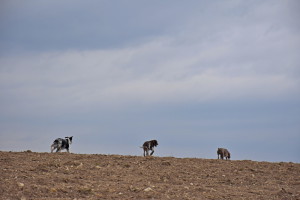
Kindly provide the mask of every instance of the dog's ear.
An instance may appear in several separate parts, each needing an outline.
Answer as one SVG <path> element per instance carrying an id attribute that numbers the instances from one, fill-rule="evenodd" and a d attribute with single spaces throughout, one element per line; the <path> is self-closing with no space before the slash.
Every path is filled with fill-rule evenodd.
<path id="1" fill-rule="evenodd" d="M 68 138 L 70 139 L 71 142 L 73 137 L 74 136 L 72 136 Z"/>

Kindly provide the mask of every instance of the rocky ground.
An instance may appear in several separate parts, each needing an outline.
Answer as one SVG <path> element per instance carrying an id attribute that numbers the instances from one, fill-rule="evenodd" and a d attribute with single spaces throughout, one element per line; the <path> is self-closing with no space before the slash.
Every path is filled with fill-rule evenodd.
<path id="1" fill-rule="evenodd" d="M 0 152 L 0 199 L 18 199 L 22 200 L 37 199 L 119 199 L 265 199 L 300 199 L 300 164 L 294 163 L 280 163 L 258 162 L 245 160 L 241 161 L 234 161 L 188 158 L 160 157 L 147 157 L 112 155 L 100 155 L 57 153 L 35 153 L 27 150 L 26 152 Z"/>

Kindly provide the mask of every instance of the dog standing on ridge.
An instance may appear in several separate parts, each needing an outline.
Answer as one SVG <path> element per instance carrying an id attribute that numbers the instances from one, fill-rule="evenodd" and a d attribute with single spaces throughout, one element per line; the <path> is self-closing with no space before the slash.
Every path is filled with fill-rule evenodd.
<path id="1" fill-rule="evenodd" d="M 152 141 L 148 141 L 144 142 L 143 146 L 140 148 L 143 148 L 144 152 L 144 156 L 149 155 L 149 150 L 151 150 L 150 156 L 151 155 L 153 155 L 154 151 L 154 147 L 158 146 L 158 144 L 157 140 L 150 140 Z"/>
<path id="2" fill-rule="evenodd" d="M 218 148 L 217 152 L 218 158 L 219 160 L 221 158 L 223 160 L 225 156 L 226 160 L 229 160 L 231 156 L 230 157 L 230 153 L 227 149 L 223 148 Z"/>
<path id="3" fill-rule="evenodd" d="M 62 152 L 60 151 L 66 149 L 69 154 L 69 147 L 71 143 L 72 145 L 72 138 L 73 136 L 70 137 L 65 137 L 65 139 L 59 138 L 55 139 L 52 145 L 51 146 L 51 154 L 54 150 L 55 148 L 56 150 L 56 152 Z"/>

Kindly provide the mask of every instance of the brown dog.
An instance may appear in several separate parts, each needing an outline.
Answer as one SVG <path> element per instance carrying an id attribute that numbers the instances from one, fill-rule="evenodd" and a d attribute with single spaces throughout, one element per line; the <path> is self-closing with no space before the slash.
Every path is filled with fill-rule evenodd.
<path id="1" fill-rule="evenodd" d="M 218 158 L 219 160 L 219 158 L 224 159 L 225 156 L 226 160 L 230 159 L 230 153 L 227 149 L 223 148 L 218 148 L 217 152 Z"/>

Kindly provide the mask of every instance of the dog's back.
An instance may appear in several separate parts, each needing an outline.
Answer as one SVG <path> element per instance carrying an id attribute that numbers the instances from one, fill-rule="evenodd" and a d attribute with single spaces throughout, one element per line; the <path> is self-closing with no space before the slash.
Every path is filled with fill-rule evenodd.
<path id="1" fill-rule="evenodd" d="M 157 146 L 158 144 L 157 140 L 152 140 L 144 142 L 143 147 L 148 148 L 152 148 Z"/>

